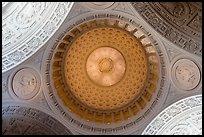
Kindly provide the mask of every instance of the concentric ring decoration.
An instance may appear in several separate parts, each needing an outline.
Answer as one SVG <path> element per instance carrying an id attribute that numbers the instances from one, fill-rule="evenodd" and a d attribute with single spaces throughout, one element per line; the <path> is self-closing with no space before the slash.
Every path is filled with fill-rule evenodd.
<path id="1" fill-rule="evenodd" d="M 86 64 L 86 69 L 87 73 L 91 80 L 95 82 L 100 85 L 105 86 L 110 86 L 115 84 L 120 81 L 123 76 L 125 72 L 125 61 L 123 57 L 120 53 L 120 52 L 115 49 L 108 47 L 100 47 L 102 48 L 98 48 L 91 53 L 88 58 Z"/>
<path id="2" fill-rule="evenodd" d="M 137 108 L 132 101 L 136 98 L 139 98 L 139 94 L 143 93 L 148 80 L 152 81 L 153 85 L 156 86 L 158 79 L 158 67 L 156 55 L 154 50 L 150 50 L 152 57 L 147 61 L 146 54 L 150 54 L 142 48 L 142 43 L 129 33 L 124 31 L 123 32 L 115 20 L 114 27 L 110 23 L 109 19 L 103 20 L 91 21 L 81 25 L 81 26 L 71 31 L 71 34 L 68 34 L 64 37 L 63 42 L 59 43 L 59 47 L 54 56 L 53 63 L 53 77 L 55 89 L 57 90 L 59 96 L 63 97 L 64 104 L 68 106 L 69 109 L 87 120 L 110 124 L 110 123 L 122 120 L 121 116 L 114 113 L 120 113 L 119 108 L 124 107 L 128 110 L 127 105 L 133 107 L 136 115 Z M 120 56 L 120 60 L 122 60 L 123 68 L 117 78 L 115 83 L 111 81 L 114 76 L 116 77 L 115 73 L 118 69 L 115 62 L 115 56 Z M 87 63 L 92 66 L 91 62 L 98 63 L 93 70 L 89 71 L 87 76 Z M 149 87 L 146 100 L 149 100 L 155 91 Z M 149 70 L 154 77 L 151 80 L 147 78 Z M 130 111 L 127 111 L 125 116 L 127 118 L 131 117 Z M 140 104 L 143 108 L 145 106 L 145 102 L 141 100 Z M 107 53 L 115 51 L 116 53 L 112 55 Z M 151 70 L 149 66 L 150 62 L 153 65 Z M 90 59 L 95 55 L 95 61 Z M 103 113 L 105 113 L 105 119 L 102 118 Z M 90 111 L 89 114 L 85 115 L 86 111 Z M 80 108 L 88 108 L 85 110 L 80 110 Z M 101 73 L 101 67 L 105 70 Z M 95 23 L 96 27 L 90 24 Z M 101 24 L 106 20 L 106 24 Z M 83 28 L 87 24 L 87 29 Z M 144 39 L 141 35 L 140 40 Z M 65 48 L 63 56 L 63 48 Z M 100 81 L 96 84 L 96 80 Z M 108 87 L 108 83 L 112 83 Z M 102 113 L 98 113 L 101 109 Z M 71 36 L 72 33 L 75 37 Z M 98 51 L 98 54 L 94 53 Z M 70 45 L 68 44 L 70 40 Z"/>
<path id="3" fill-rule="evenodd" d="M 197 89 L 201 80 L 201 74 L 200 70 L 198 66 L 193 60 L 185 58 L 180 58 L 173 64 L 172 69 L 172 75 L 173 83 L 174 83 L 176 87 L 180 88 L 182 90 L 187 91 L 191 91 Z"/>
<path id="4" fill-rule="evenodd" d="M 141 16 L 143 21 L 144 19 L 146 23 L 147 23 L 152 26 L 152 29 L 156 30 L 159 34 L 163 36 L 164 38 L 178 47 L 186 51 L 192 55 L 196 55 L 197 56 L 202 57 L 202 3 L 200 2 L 195 3 L 191 2 L 132 2 L 130 7 L 134 12 L 137 15 Z"/>
<path id="5" fill-rule="evenodd" d="M 141 123 L 142 118 L 150 113 L 149 107 L 155 106 L 158 102 L 154 99 L 166 95 L 160 92 L 164 89 L 166 89 L 166 84 L 165 80 L 166 71 L 164 67 L 165 63 L 162 52 L 156 41 L 152 39 L 151 34 L 146 34 L 142 31 L 141 27 L 126 21 L 114 17 L 106 18 L 101 18 L 101 16 L 74 25 L 75 27 L 70 26 L 66 31 L 63 36 L 61 35 L 49 52 L 49 56 L 45 56 L 43 60 L 47 60 L 42 70 L 42 72 L 46 80 L 44 93 L 47 100 L 52 109 L 62 116 L 67 121 L 67 125 L 73 126 L 79 132 L 83 134 L 98 134 L 105 133 L 110 134 L 126 132 L 126 130 L 133 130 L 133 126 L 137 123 Z M 92 74 L 88 73 L 90 64 L 86 62 L 90 61 L 92 66 L 94 72 L 93 75 L 104 75 L 103 73 L 109 73 L 116 69 L 114 56 L 119 56 L 122 65 L 125 69 L 124 73 L 120 70 L 122 74 L 116 82 L 109 85 L 99 82 L 96 76 L 92 78 Z M 95 51 L 104 56 L 94 60 L 91 55 L 96 56 Z M 134 72 L 134 76 L 130 74 Z M 107 52 L 110 53 L 107 57 Z M 112 55 L 113 50 L 115 53 Z M 103 52 L 104 48 L 106 52 Z M 162 67 L 160 64 L 161 60 Z"/>
<path id="6" fill-rule="evenodd" d="M 41 85 L 41 79 L 39 73 L 34 69 L 29 66 L 21 66 L 21 68 L 19 68 L 11 73 L 8 83 L 10 83 L 9 87 L 8 85 L 10 95 L 14 98 L 16 99 L 23 100 L 29 100 L 35 97 L 39 92 Z"/>

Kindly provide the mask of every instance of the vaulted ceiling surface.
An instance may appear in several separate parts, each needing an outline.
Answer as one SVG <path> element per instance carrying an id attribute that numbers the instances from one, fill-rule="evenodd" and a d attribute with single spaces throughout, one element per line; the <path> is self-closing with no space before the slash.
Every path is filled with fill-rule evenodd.
<path id="1" fill-rule="evenodd" d="M 187 110 L 201 105 L 200 96 L 202 97 L 202 43 L 201 34 L 202 22 L 201 3 L 173 2 L 155 2 L 151 3 L 145 2 L 134 2 L 130 3 L 116 2 L 96 2 L 82 3 L 59 2 L 55 3 L 45 2 L 16 3 L 2 2 L 2 50 L 2 92 L 2 120 L 4 134 L 177 134 L 181 133 L 192 134 L 200 134 L 201 127 L 194 132 L 187 132 L 187 125 L 181 127 L 178 123 L 184 121 L 171 118 L 174 114 L 182 119 Z M 200 111 L 188 114 L 189 119 L 200 124 Z M 172 104 L 177 100 L 181 102 L 181 106 Z M 167 116 L 170 122 L 166 121 Z M 172 126 L 176 127 L 171 131 Z M 172 120 L 177 122 L 172 124 Z M 160 127 L 164 129 L 156 129 Z"/>

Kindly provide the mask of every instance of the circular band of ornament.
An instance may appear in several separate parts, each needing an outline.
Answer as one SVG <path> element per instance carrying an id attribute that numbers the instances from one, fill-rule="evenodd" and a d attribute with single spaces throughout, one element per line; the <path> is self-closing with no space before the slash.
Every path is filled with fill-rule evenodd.
<path id="1" fill-rule="evenodd" d="M 202 135 L 202 95 L 195 95 L 180 100 L 174 103 L 166 108 L 155 117 L 148 125 L 145 129 L 142 134 L 145 135 Z"/>
<path id="2" fill-rule="evenodd" d="M 91 80 L 97 84 L 103 86 L 111 86 L 115 84 L 121 80 L 124 75 L 125 71 L 125 61 L 123 57 L 120 52 L 113 48 L 107 47 L 100 47 L 102 48 L 98 48 L 91 53 L 88 58 L 86 64 L 86 70 Z"/>
<path id="3" fill-rule="evenodd" d="M 199 83 L 201 78 L 200 73 L 200 71 L 197 65 L 192 61 L 188 59 L 180 59 L 173 65 L 172 70 L 172 78 L 175 85 L 181 89 L 187 91 L 195 89 Z"/>
<path id="4" fill-rule="evenodd" d="M 9 78 L 11 85 L 9 86 L 11 90 L 10 90 L 11 95 L 16 98 L 16 97 L 20 99 L 27 100 L 31 99 L 36 96 L 39 91 L 40 87 L 40 77 L 38 73 L 38 72 L 31 68 L 23 68 L 12 74 L 14 75 Z"/>
<path id="5" fill-rule="evenodd" d="M 70 21 L 71 25 L 62 33 L 52 46 L 48 47 L 43 58 L 42 73 L 45 80 L 43 83 L 44 93 L 47 101 L 53 111 L 55 112 L 66 121 L 68 127 L 70 125 L 81 134 L 128 134 L 134 132 L 136 127 L 139 129 L 146 120 L 153 115 L 152 110 L 157 111 L 162 105 L 168 92 L 168 84 L 169 82 L 168 73 L 166 72 L 168 63 L 167 60 L 165 50 L 162 46 L 162 43 L 152 34 L 142 26 L 138 24 L 141 21 L 128 14 L 113 10 L 111 14 L 101 11 L 98 13 L 86 13 Z M 65 57 L 69 58 L 68 52 L 72 49 L 72 52 L 80 52 L 80 54 L 73 54 L 70 57 L 77 59 L 77 56 L 85 54 L 83 61 L 84 64 L 83 69 L 78 68 L 76 71 L 73 65 L 78 66 L 77 64 L 81 64 L 79 59 L 76 63 L 73 59 L 73 64 L 71 65 L 73 71 L 79 73 L 82 71 L 86 72 L 86 76 L 91 84 L 96 85 L 90 77 L 87 72 L 86 66 L 88 58 L 92 52 L 98 48 L 94 48 L 90 51 L 87 45 L 91 43 L 90 40 L 84 41 L 81 46 L 83 49 L 73 50 L 73 43 L 80 39 L 78 38 L 89 31 L 96 29 L 97 28 L 103 28 L 115 30 L 115 29 L 128 34 L 126 40 L 134 36 L 134 40 L 138 42 L 138 47 L 136 48 L 142 47 L 142 51 L 145 51 L 145 59 L 148 63 L 147 79 L 142 90 L 138 93 L 137 97 L 122 107 L 102 110 L 91 107 L 81 102 L 84 101 L 72 93 L 78 93 L 67 85 L 68 76 L 73 77 L 65 74 L 68 69 L 71 73 L 71 68 L 64 66 L 68 65 L 63 61 L 70 61 L 65 59 Z M 119 46 L 115 48 L 105 45 L 100 48 L 106 47 L 111 48 L 119 52 L 123 57 L 125 61 L 125 67 L 130 69 L 130 65 L 133 68 L 132 64 L 127 62 L 126 60 L 128 56 L 125 57 L 121 50 L 118 50 Z M 101 88 L 108 88 L 118 86 L 124 77 L 123 75 L 120 81 L 110 86 L 97 85 Z M 84 84 L 86 91 L 95 91 L 90 89 L 90 83 L 86 85 Z M 113 67 L 111 65 L 105 65 L 106 71 Z M 106 58 L 105 64 L 111 64 L 109 59 Z M 122 84 L 122 89 L 118 88 L 120 90 L 127 90 Z M 124 75 L 127 75 L 127 69 L 125 69 Z M 83 79 L 79 81 L 77 80 L 75 84 L 83 81 Z M 104 94 L 106 98 L 111 96 L 107 94 Z M 130 78 L 136 77 L 138 75 L 132 75 Z M 86 98 L 87 102 L 93 98 Z M 129 46 L 121 46 L 121 48 L 126 48 Z M 122 50 L 129 52 L 131 50 Z M 139 63 L 142 62 L 141 57 Z M 126 99 L 125 95 L 122 99 Z M 117 40 L 122 41 L 122 38 Z M 105 66 L 103 65 L 96 65 L 99 66 Z M 124 43 L 123 41 L 119 45 Z M 99 38 L 99 43 L 101 43 Z"/>
<path id="6" fill-rule="evenodd" d="M 191 2 L 132 2 L 130 8 L 134 10 L 136 15 L 136 16 L 143 17 L 140 19 L 144 19 L 148 24 L 152 26 L 152 29 L 154 29 L 164 37 L 176 45 L 180 48 L 192 54 L 199 55 L 197 56 L 202 57 L 202 3 L 200 2 L 195 3 Z"/>
<path id="7" fill-rule="evenodd" d="M 88 121 L 93 121 L 99 123 L 104 123 L 109 124 L 128 119 L 137 114 L 139 110 L 138 106 L 144 108 L 151 98 L 152 94 L 154 94 L 158 80 L 159 70 L 156 52 L 152 45 L 149 43 L 145 43 L 145 36 L 138 33 L 136 28 L 131 31 L 131 25 L 117 20 L 102 19 L 100 20 L 93 20 L 82 24 L 76 27 L 65 35 L 58 45 L 58 46 L 54 55 L 52 67 L 52 78 L 54 81 L 54 86 L 59 96 L 67 107 L 67 109 L 75 113 Z"/>
<path id="8" fill-rule="evenodd" d="M 9 101 L 10 102 L 3 102 L 2 111 L 2 121 L 3 119 L 2 128 L 3 126 L 2 134 L 5 135 L 68 135 L 72 134 L 67 127 L 66 127 L 55 118 L 54 118 L 53 114 L 46 112 L 42 111 L 42 107 L 41 109 L 33 108 L 33 105 L 32 107 L 27 104 L 23 104 Z"/>

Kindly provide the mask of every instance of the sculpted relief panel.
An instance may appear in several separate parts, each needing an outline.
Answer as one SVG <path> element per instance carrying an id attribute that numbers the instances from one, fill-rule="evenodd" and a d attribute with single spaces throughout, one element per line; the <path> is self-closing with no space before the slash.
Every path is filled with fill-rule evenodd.
<path id="1" fill-rule="evenodd" d="M 23 2 L 19 3 L 11 2 L 6 3 L 2 3 L 2 60 L 2 72 L 5 72 L 10 69 L 16 66 L 25 60 L 36 52 L 39 48 L 43 46 L 45 42 L 49 39 L 60 26 L 69 12 L 73 4 L 69 2 L 65 3 L 61 3 L 39 2 L 29 2 L 31 3 Z"/>
<path id="2" fill-rule="evenodd" d="M 190 52 L 197 55 L 202 56 L 202 37 L 201 39 L 202 33 L 202 4 L 198 2 L 164 2 L 142 3 L 138 3 L 134 2 L 136 3 L 132 3 L 133 6 L 140 15 L 158 32 L 164 37 L 171 41 L 173 43 L 189 52 Z"/>
<path id="3" fill-rule="evenodd" d="M 142 134 L 145 135 L 201 135 L 202 133 L 202 95 L 194 95 L 196 96 L 192 96 L 188 97 L 176 102 L 165 109 L 155 117 L 152 121 L 145 129 Z"/>
<path id="4" fill-rule="evenodd" d="M 192 61 L 188 59 L 180 59 L 173 65 L 172 72 L 172 78 L 175 85 L 183 90 L 187 90 L 186 91 L 194 89 L 199 83 L 201 78 L 200 77 L 200 71 L 197 65 Z"/>
<path id="5" fill-rule="evenodd" d="M 25 100 L 31 99 L 36 96 L 36 95 L 39 91 L 40 87 L 40 77 L 38 73 L 34 69 L 28 68 L 24 68 L 19 70 L 12 75 L 9 80 L 10 85 L 9 86 L 10 90 L 9 90 L 11 95 L 15 98 L 17 97 L 17 98 Z"/>

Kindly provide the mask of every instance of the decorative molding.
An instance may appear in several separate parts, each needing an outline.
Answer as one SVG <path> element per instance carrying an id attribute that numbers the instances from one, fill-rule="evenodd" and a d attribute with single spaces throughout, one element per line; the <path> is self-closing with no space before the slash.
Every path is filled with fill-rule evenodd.
<path id="1" fill-rule="evenodd" d="M 3 9 L 4 11 L 2 15 L 2 71 L 3 73 L 13 68 L 23 62 L 41 48 L 58 29 L 63 22 L 66 18 L 73 4 L 72 2 L 61 2 L 57 3 L 43 2 L 33 2 L 29 3 L 23 2 L 18 3 L 12 2 L 7 3 L 9 4 L 3 4 L 5 5 Z"/>
<path id="2" fill-rule="evenodd" d="M 173 83 L 179 88 L 186 91 L 191 91 L 191 90 L 196 88 L 200 82 L 201 80 L 201 76 L 199 67 L 191 60 L 183 58 L 177 60 L 174 64 L 172 68 L 172 72 L 171 72 Z"/>
<path id="3" fill-rule="evenodd" d="M 202 95 L 195 95 L 183 99 L 176 102 L 169 106 L 157 115 L 150 123 L 145 129 L 142 134 L 145 135 L 201 135 L 202 133 Z"/>
<path id="4" fill-rule="evenodd" d="M 23 100 L 27 100 L 31 99 L 35 97 L 39 91 L 41 84 L 40 76 L 39 76 L 38 72 L 31 68 L 25 67 L 13 72 L 10 76 L 9 79 L 9 92 L 12 97 L 17 98 Z"/>
<path id="5" fill-rule="evenodd" d="M 151 3 L 143 2 L 136 3 L 138 2 L 134 2 L 132 3 L 131 3 L 134 8 L 143 18 L 146 21 L 158 32 L 164 37 L 181 48 L 193 54 L 200 56 L 202 56 L 202 37 L 201 39 L 202 33 L 202 7 L 201 3 L 183 2 L 173 2 L 169 3 L 165 2 L 155 2 Z"/>

